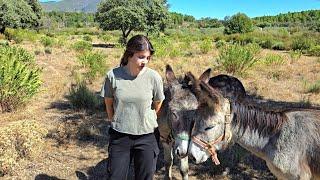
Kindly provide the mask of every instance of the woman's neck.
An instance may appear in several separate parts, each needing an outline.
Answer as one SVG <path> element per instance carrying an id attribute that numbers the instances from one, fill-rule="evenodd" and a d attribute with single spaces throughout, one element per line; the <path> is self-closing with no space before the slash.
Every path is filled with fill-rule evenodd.
<path id="1" fill-rule="evenodd" d="M 134 64 L 128 63 L 128 64 L 124 66 L 124 67 L 131 76 L 136 77 L 140 74 L 139 73 L 145 68 L 136 67 Z"/>

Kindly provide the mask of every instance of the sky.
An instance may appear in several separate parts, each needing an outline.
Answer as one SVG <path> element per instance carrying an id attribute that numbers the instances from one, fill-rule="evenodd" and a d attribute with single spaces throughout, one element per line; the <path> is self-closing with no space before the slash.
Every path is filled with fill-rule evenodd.
<path id="1" fill-rule="evenodd" d="M 320 10 L 320 0 L 219 0 L 221 1 L 215 0 L 168 0 L 169 6 L 170 4 L 169 11 L 172 12 L 176 12 L 184 14 L 191 15 L 198 19 L 206 17 L 222 19 L 226 16 L 231 16 L 239 12 L 245 13 L 250 17 L 254 17 L 268 15 L 276 15 L 282 13 L 293 12 L 297 12 L 307 10 Z M 43 2 L 54 0 L 39 0 Z"/>
<path id="2" fill-rule="evenodd" d="M 168 0 L 169 5 L 169 11 L 174 12 L 178 12 L 184 14 L 191 15 L 198 19 L 205 17 L 209 17 L 213 18 L 224 19 L 225 16 L 231 16 L 239 12 L 245 13 L 250 17 L 254 17 L 266 15 L 276 15 L 282 13 L 293 12 L 297 12 L 307 10 L 320 10 L 320 0 L 219 0 L 221 1 L 215 0 Z"/>

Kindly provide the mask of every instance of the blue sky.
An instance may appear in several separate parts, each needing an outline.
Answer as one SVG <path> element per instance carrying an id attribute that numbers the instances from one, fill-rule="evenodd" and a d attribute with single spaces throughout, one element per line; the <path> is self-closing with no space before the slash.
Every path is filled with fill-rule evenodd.
<path id="1" fill-rule="evenodd" d="M 305 10 L 320 9 L 320 0 L 219 0 L 221 1 L 215 0 L 167 0 L 170 5 L 169 11 L 173 12 L 177 12 L 194 16 L 196 19 L 200 19 L 202 17 L 208 17 L 222 19 L 226 16 L 230 16 L 240 12 L 247 14 L 250 17 L 254 17 L 266 15 L 276 15 L 280 13 L 292 12 L 296 12 Z M 49 0 L 39 0 L 43 2 L 51 0 Z"/>
<path id="2" fill-rule="evenodd" d="M 254 17 L 266 15 L 276 15 L 280 13 L 292 12 L 296 12 L 305 10 L 320 9 L 320 0 L 219 0 L 221 1 L 215 0 L 167 0 L 170 5 L 169 11 L 178 12 L 184 14 L 193 15 L 196 19 L 200 19 L 202 17 L 208 17 L 222 19 L 226 16 L 230 16 L 240 12 L 247 14 L 250 17 Z"/>

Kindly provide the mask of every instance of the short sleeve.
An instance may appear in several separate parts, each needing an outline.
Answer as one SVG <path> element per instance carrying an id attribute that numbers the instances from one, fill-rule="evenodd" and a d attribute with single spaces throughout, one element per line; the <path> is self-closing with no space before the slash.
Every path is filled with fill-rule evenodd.
<path id="1" fill-rule="evenodd" d="M 100 96 L 102 97 L 109 98 L 113 98 L 113 92 L 112 83 L 112 79 L 108 73 L 107 75 L 101 89 Z"/>
<path id="2" fill-rule="evenodd" d="M 157 72 L 156 74 L 154 83 L 153 94 L 153 101 L 163 101 L 165 98 L 163 88 L 163 82 L 161 77 Z"/>

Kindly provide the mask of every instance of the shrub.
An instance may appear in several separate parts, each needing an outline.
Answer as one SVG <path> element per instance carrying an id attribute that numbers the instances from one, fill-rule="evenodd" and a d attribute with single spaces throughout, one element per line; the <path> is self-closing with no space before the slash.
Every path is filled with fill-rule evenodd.
<path id="1" fill-rule="evenodd" d="M 44 52 L 46 53 L 44 54 L 52 54 L 52 49 L 50 48 L 45 48 Z"/>
<path id="2" fill-rule="evenodd" d="M 42 36 L 40 39 L 41 44 L 45 47 L 52 47 L 54 43 L 54 39 L 50 37 L 46 36 Z"/>
<path id="3" fill-rule="evenodd" d="M 171 41 L 168 37 L 162 37 L 154 39 L 153 40 L 153 45 L 156 50 L 155 56 L 158 57 L 164 57 L 168 56 L 168 51 L 170 51 L 173 46 L 172 42 Z"/>
<path id="4" fill-rule="evenodd" d="M 295 61 L 299 59 L 300 59 L 300 58 L 302 54 L 303 53 L 299 50 L 294 50 L 296 51 L 290 51 L 289 53 L 291 60 L 291 61 Z"/>
<path id="5" fill-rule="evenodd" d="M 98 107 L 99 107 L 101 103 L 96 95 L 88 89 L 84 82 L 77 84 L 72 86 L 70 89 L 69 94 L 67 97 L 67 98 L 71 103 L 74 109 L 86 109 L 93 110 Z"/>
<path id="6" fill-rule="evenodd" d="M 212 43 L 210 39 L 204 39 L 206 40 L 202 40 L 199 47 L 200 48 L 200 52 L 204 54 L 207 54 L 210 50 L 211 48 L 212 50 Z"/>
<path id="7" fill-rule="evenodd" d="M 292 45 L 292 50 L 299 50 L 303 51 L 308 50 L 314 45 L 314 43 L 310 38 L 302 37 L 303 36 L 296 38 L 293 40 L 291 47 Z"/>
<path id="8" fill-rule="evenodd" d="M 227 42 L 223 40 L 220 40 L 216 42 L 215 46 L 216 48 L 220 48 L 226 46 L 227 44 Z"/>
<path id="9" fill-rule="evenodd" d="M 78 59 L 82 66 L 87 69 L 87 71 L 85 75 L 88 80 L 90 81 L 96 78 L 98 74 L 99 75 L 103 75 L 105 73 L 106 67 L 105 61 L 105 57 L 102 53 L 98 52 L 94 52 L 86 51 L 84 53 L 78 56 Z"/>
<path id="10" fill-rule="evenodd" d="M 5 35 L 8 40 L 12 40 L 16 42 L 17 43 L 21 43 L 23 40 L 24 39 L 20 36 L 19 36 L 17 32 L 12 29 L 6 29 L 4 35 L 5 33 Z"/>
<path id="11" fill-rule="evenodd" d="M 307 83 L 305 84 L 306 88 L 305 92 L 308 93 L 313 93 L 317 94 L 320 93 L 320 80 L 317 81 L 313 84 L 307 84 Z"/>
<path id="12" fill-rule="evenodd" d="M 228 73 L 240 75 L 243 73 L 255 63 L 256 63 L 258 59 L 254 57 L 257 53 L 257 45 L 245 46 L 244 47 L 238 44 L 234 44 L 236 45 L 231 45 L 223 47 L 224 48 L 219 49 L 220 52 L 219 57 L 217 60 L 217 62 L 220 68 Z"/>
<path id="13" fill-rule="evenodd" d="M 0 40 L 0 46 L 8 46 L 9 44 L 10 43 L 6 40 Z"/>
<path id="14" fill-rule="evenodd" d="M 282 42 L 276 42 L 272 47 L 272 49 L 277 50 L 285 50 L 286 49 L 284 43 Z"/>
<path id="15" fill-rule="evenodd" d="M 40 77 L 40 69 L 34 65 L 34 56 L 33 56 L 23 49 L 19 48 L 11 47 L 6 46 L 8 47 L 0 48 L 0 111 L 4 112 L 7 111 L 11 111 L 17 108 L 18 106 L 23 104 L 38 92 L 39 88 L 41 84 Z"/>
<path id="16" fill-rule="evenodd" d="M 284 59 L 281 55 L 275 54 L 269 54 L 264 58 L 263 63 L 267 65 L 279 65 L 284 64 Z"/>
<path id="17" fill-rule="evenodd" d="M 244 33 L 251 32 L 253 29 L 253 24 L 250 18 L 246 15 L 242 13 L 237 13 L 237 14 L 232 16 L 231 18 L 226 20 L 225 29 L 224 33 L 228 34 L 239 33 Z"/>
<path id="18" fill-rule="evenodd" d="M 90 42 L 84 41 L 76 41 L 78 42 L 74 43 L 73 48 L 74 49 L 77 51 L 82 51 L 89 50 L 89 51 L 93 49 L 92 44 Z"/>
<path id="19" fill-rule="evenodd" d="M 100 35 L 99 38 L 100 39 L 104 42 L 107 43 L 105 42 L 109 42 L 112 38 L 112 36 L 107 34 L 103 35 Z"/>
<path id="20" fill-rule="evenodd" d="M 271 39 L 267 39 L 265 40 L 260 42 L 259 45 L 263 48 L 268 49 L 272 49 L 273 45 L 274 45 L 274 41 Z"/>
<path id="21" fill-rule="evenodd" d="M 23 29 L 13 29 L 7 28 L 4 33 L 8 40 L 13 40 L 17 43 L 20 43 L 25 40 L 34 42 L 38 39 L 38 35 L 39 36 L 37 32 L 33 30 Z"/>
<path id="22" fill-rule="evenodd" d="M 310 55 L 316 56 L 320 56 L 320 45 L 315 45 L 317 46 L 312 46 L 308 52 Z"/>
<path id="23" fill-rule="evenodd" d="M 84 41 L 92 42 L 92 37 L 89 35 L 84 35 L 83 38 Z"/>
<path id="24" fill-rule="evenodd" d="M 15 167 L 20 159 L 32 159 L 39 156 L 43 152 L 45 140 L 44 139 L 48 131 L 38 123 L 33 120 L 27 120 L 15 122 L 5 126 L 0 129 L 0 177 L 13 171 Z"/>

